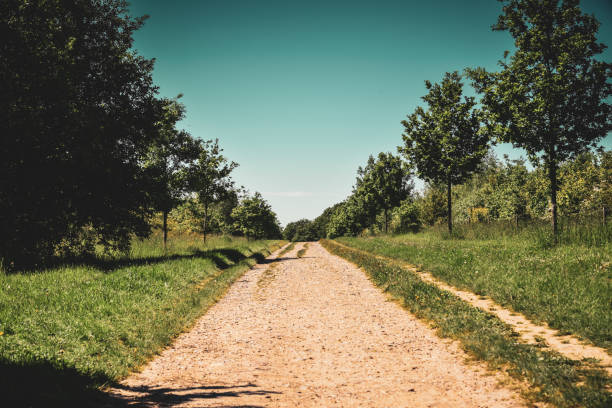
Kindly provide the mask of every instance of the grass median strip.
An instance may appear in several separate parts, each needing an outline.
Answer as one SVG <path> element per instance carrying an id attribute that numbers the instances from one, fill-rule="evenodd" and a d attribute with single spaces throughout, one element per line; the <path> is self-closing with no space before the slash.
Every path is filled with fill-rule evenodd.
<path id="1" fill-rule="evenodd" d="M 294 249 L 295 245 L 295 242 L 292 242 L 288 245 L 283 249 L 282 249 L 278 255 L 278 259 L 279 258 L 283 256 Z"/>
<path id="2" fill-rule="evenodd" d="M 297 252 L 297 256 L 298 258 L 302 258 L 305 254 L 308 248 L 309 244 L 310 243 L 305 243 L 301 249 Z"/>
<path id="3" fill-rule="evenodd" d="M 146 362 L 189 326 L 225 293 L 229 286 L 249 268 L 279 246 L 277 241 L 248 241 L 239 239 L 222 242 L 212 242 L 207 246 L 192 242 L 167 255 L 147 255 L 146 244 L 139 244 L 134 248 L 137 254 L 128 258 L 58 268 L 26 274 L 0 275 L 0 381 L 4 402 L 46 401 L 50 399 L 59 405 L 99 396 L 96 388 L 119 379 Z"/>
<path id="4" fill-rule="evenodd" d="M 551 403 L 559 407 L 606 407 L 612 405 L 612 396 L 606 388 L 610 386 L 610 378 L 600 369 L 567 359 L 557 353 L 544 350 L 536 346 L 518 342 L 516 333 L 494 316 L 470 305 L 451 294 L 423 281 L 414 273 L 380 259 L 373 255 L 339 245 L 332 241 L 322 240 L 322 245 L 332 253 L 346 259 L 364 269 L 374 283 L 388 293 L 401 301 L 402 305 L 416 316 L 429 322 L 438 332 L 439 336 L 459 340 L 464 350 L 474 357 L 487 362 L 492 369 L 503 369 L 513 377 L 530 385 L 529 389 L 524 390 L 525 396 L 532 401 L 539 401 Z"/>

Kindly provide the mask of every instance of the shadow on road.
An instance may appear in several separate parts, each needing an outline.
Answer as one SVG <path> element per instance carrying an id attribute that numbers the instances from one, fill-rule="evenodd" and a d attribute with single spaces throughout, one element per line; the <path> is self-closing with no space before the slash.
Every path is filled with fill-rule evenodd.
<path id="1" fill-rule="evenodd" d="M 115 392 L 107 393 L 97 388 L 95 384 L 110 383 L 104 376 L 85 376 L 70 368 L 53 366 L 47 362 L 18 366 L 0 362 L 0 389 L 1 407 L 56 407 L 126 408 L 130 407 L 171 406 L 201 399 L 206 400 L 227 397 L 239 397 L 245 395 L 254 395 L 265 396 L 282 393 L 276 391 L 259 389 L 257 385 L 252 383 L 229 386 L 225 385 L 169 388 L 165 387 L 131 387 L 120 384 L 111 384 Z M 126 391 L 126 395 L 122 395 L 120 391 Z M 229 405 L 235 407 L 248 405 Z M 252 404 L 247 407 L 256 407 Z"/>

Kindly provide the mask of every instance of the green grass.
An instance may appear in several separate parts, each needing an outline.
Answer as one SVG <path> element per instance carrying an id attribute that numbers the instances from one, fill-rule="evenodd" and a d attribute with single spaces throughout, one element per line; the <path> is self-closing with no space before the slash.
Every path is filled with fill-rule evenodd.
<path id="1" fill-rule="evenodd" d="M 62 266 L 47 270 L 17 274 L 0 274 L 0 383 L 3 392 L 2 401 L 24 402 L 24 395 L 35 402 L 59 398 L 62 404 L 78 401 L 77 395 L 88 399 L 96 395 L 96 388 L 119 379 L 149 360 L 223 295 L 228 287 L 251 266 L 279 245 L 278 241 L 247 241 L 243 239 L 219 238 L 210 239 L 206 245 L 195 239 L 173 238 L 167 254 L 162 251 L 158 236 L 151 240 L 134 243 L 132 254 L 121 259 L 99 258 L 87 264 Z"/>
<path id="2" fill-rule="evenodd" d="M 295 242 L 292 242 L 284 248 L 278 255 L 278 258 L 280 258 L 286 254 L 287 253 L 294 249 L 295 245 Z"/>
<path id="3" fill-rule="evenodd" d="M 340 238 L 339 242 L 362 250 L 408 262 L 430 272 L 438 278 L 459 288 L 490 297 L 503 306 L 524 314 L 535 322 L 545 322 L 564 333 L 572 333 L 612 352 L 612 242 L 599 241 L 599 245 L 578 243 L 578 239 L 570 243 L 549 247 L 538 244 L 540 238 L 535 234 L 520 233 L 494 236 L 491 231 L 481 226 L 485 238 L 476 239 L 444 238 L 437 230 L 423 233 L 369 238 Z"/>
<path id="4" fill-rule="evenodd" d="M 310 243 L 305 243 L 302 248 L 302 249 L 299 250 L 296 255 L 297 255 L 298 258 L 302 258 L 306 252 L 308 248 L 309 244 Z"/>
<path id="5" fill-rule="evenodd" d="M 440 336 L 458 340 L 465 351 L 474 357 L 487 362 L 490 368 L 506 370 L 510 375 L 529 385 L 529 390 L 524 391 L 526 398 L 535 402 L 539 401 L 551 403 L 559 407 L 609 407 L 612 403 L 612 396 L 606 389 L 610 384 L 610 380 L 601 369 L 589 368 L 584 364 L 567 359 L 555 352 L 543 350 L 539 347 L 518 342 L 516 333 L 493 315 L 472 306 L 453 295 L 421 280 L 414 272 L 401 268 L 395 264 L 378 258 L 371 254 L 345 247 L 328 240 L 321 240 L 322 245 L 334 254 L 341 256 L 363 268 L 375 284 L 394 297 L 401 300 L 402 305 L 418 317 L 427 321 L 435 328 Z M 352 242 L 343 238 L 342 242 Z"/>

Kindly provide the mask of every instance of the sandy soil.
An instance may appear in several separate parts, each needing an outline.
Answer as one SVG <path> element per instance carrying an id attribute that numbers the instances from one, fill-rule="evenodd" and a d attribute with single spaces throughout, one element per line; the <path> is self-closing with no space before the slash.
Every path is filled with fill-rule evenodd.
<path id="1" fill-rule="evenodd" d="M 229 407 L 325 407 L 329 406 L 358 407 L 518 407 L 526 405 L 514 392 L 499 385 L 500 376 L 488 374 L 481 366 L 465 363 L 465 355 L 455 344 L 440 340 L 431 329 L 384 296 L 366 277 L 362 271 L 346 261 L 330 254 L 317 243 L 311 243 L 302 259 L 296 257 L 299 245 L 280 259 L 251 270 L 232 286 L 224 298 L 199 319 L 192 330 L 180 336 L 173 345 L 142 370 L 108 392 L 134 406 Z"/>

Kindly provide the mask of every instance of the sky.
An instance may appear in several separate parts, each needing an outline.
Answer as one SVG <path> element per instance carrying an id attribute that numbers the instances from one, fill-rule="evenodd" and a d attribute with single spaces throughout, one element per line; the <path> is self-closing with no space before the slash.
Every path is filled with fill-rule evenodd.
<path id="1" fill-rule="evenodd" d="M 346 198 L 351 192 L 358 166 L 364 165 L 369 155 L 383 151 L 395 153 L 402 142 L 402 120 L 424 102 L 420 99 L 426 92 L 424 81 L 440 82 L 445 72 L 480 66 L 494 71 L 505 50 L 513 50 L 513 41 L 508 32 L 492 32 L 491 28 L 501 11 L 501 4 L 494 0 L 404 1 L 332 1 L 201 0 L 195 1 L 131 0 L 130 11 L 133 16 L 150 15 L 144 26 L 135 33 L 134 47 L 143 57 L 156 59 L 153 77 L 162 97 L 174 97 L 180 94 L 188 112 L 179 127 L 204 140 L 217 138 L 227 158 L 240 164 L 233 174 L 234 181 L 252 192 L 259 191 L 270 204 L 283 225 L 302 218 L 314 219 L 326 208 Z M 612 47 L 612 2 L 605 0 L 583 0 L 580 5 L 585 12 L 595 15 L 601 23 L 598 39 Z M 496 154 L 519 158 L 525 154 L 510 145 L 495 146 Z M 601 141 L 606 148 L 612 148 L 612 135 Z M 608 48 L 601 58 L 611 61 L 612 52 Z M 466 81 L 466 94 L 474 94 Z"/>

